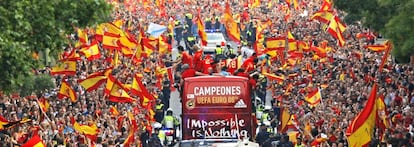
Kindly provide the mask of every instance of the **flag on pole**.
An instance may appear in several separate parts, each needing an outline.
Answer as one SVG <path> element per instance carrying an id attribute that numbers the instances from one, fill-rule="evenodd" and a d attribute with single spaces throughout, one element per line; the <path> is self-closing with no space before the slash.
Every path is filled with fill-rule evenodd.
<path id="1" fill-rule="evenodd" d="M 77 101 L 77 97 L 76 93 L 72 88 L 68 82 L 63 79 L 61 85 L 59 92 L 57 96 L 61 99 L 66 98 L 70 98 L 72 102 L 76 102 Z"/>
<path id="2" fill-rule="evenodd" d="M 37 135 L 34 136 L 24 144 L 19 147 L 46 147 L 46 146 L 43 142 L 41 138 Z"/>
<path id="3" fill-rule="evenodd" d="M 358 147 L 363 147 L 368 146 L 374 134 L 373 135 L 377 116 L 376 98 L 377 89 L 377 85 L 374 83 L 369 97 L 367 101 L 363 110 L 354 118 L 352 122 L 348 127 L 346 133 L 348 137 L 348 142 L 349 146 L 353 147 L 360 146 Z"/>

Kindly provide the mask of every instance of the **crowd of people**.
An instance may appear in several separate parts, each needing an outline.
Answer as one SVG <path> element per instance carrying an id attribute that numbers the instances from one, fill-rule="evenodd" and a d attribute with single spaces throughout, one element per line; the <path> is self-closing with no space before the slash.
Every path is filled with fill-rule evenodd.
<path id="1" fill-rule="evenodd" d="M 219 29 L 226 33 L 222 18 L 226 2 L 208 0 L 202 1 L 189 0 L 143 1 L 109 1 L 114 7 L 113 19 L 125 22 L 121 28 L 136 36 L 143 36 L 141 30 L 146 30 L 150 22 L 173 27 L 164 33 L 170 48 L 178 50 L 178 55 L 174 60 L 171 52 L 161 53 L 156 50 L 151 54 L 141 58 L 138 63 L 132 64 L 134 59 L 120 55 L 118 67 L 107 60 L 112 58 L 114 53 L 100 46 L 101 56 L 93 61 L 82 57 L 77 61 L 76 74 L 71 76 L 58 75 L 53 77 L 57 88 L 45 91 L 40 98 L 49 100 L 50 108 L 44 113 L 35 99 L 19 98 L 3 95 L 0 99 L 0 116 L 10 122 L 28 119 L 32 121 L 3 129 L 0 121 L 0 146 L 17 146 L 25 143 L 35 134 L 40 136 L 47 146 L 122 146 L 129 137 L 131 128 L 130 119 L 125 119 L 128 113 L 132 113 L 138 125 L 138 129 L 134 133 L 130 146 L 156 146 L 150 142 L 157 137 L 152 134 L 152 124 L 156 121 L 162 123 L 164 114 L 171 105 L 181 105 L 179 101 L 170 101 L 171 93 L 175 91 L 180 92 L 183 78 L 194 76 L 211 75 L 227 76 L 231 75 L 247 77 L 255 92 L 255 95 L 265 101 L 266 94 L 271 93 L 274 100 L 263 105 L 273 106 L 270 111 L 273 122 L 280 122 L 281 108 L 288 108 L 295 126 L 293 130 L 299 132 L 294 139 L 290 138 L 296 146 L 347 146 L 346 129 L 363 108 L 370 94 L 373 83 L 378 83 L 378 96 L 383 96 L 386 107 L 385 116 L 389 123 L 385 130 L 377 129 L 370 145 L 412 146 L 414 102 L 414 68 L 410 65 L 396 64 L 390 56 L 385 64 L 383 72 L 378 72 L 384 52 L 374 52 L 365 48 L 366 45 L 375 44 L 376 35 L 359 24 L 347 24 L 346 30 L 343 34 L 347 45 L 340 47 L 335 38 L 325 32 L 323 24 L 309 18 L 322 7 L 323 0 L 299 0 L 297 9 L 283 1 L 262 0 L 259 4 L 233 0 L 229 2 L 241 32 L 241 42 L 236 46 L 217 44 L 218 48 L 227 49 L 226 53 L 218 50 L 213 54 L 204 54 L 202 44 L 192 42 L 194 37 L 200 41 L 195 20 L 199 12 L 207 29 Z M 155 103 L 149 109 L 142 106 L 139 100 L 129 103 L 120 103 L 108 101 L 105 92 L 105 83 L 93 91 L 88 92 L 78 83 L 92 73 L 112 68 L 113 76 L 123 83 L 130 84 L 136 74 L 140 74 L 143 83 L 148 91 L 158 99 L 147 103 Z M 253 45 L 257 40 L 256 34 L 263 34 L 265 38 L 286 35 L 289 30 L 296 40 L 306 41 L 311 46 L 325 46 L 330 48 L 325 59 L 316 57 L 312 51 L 303 53 L 303 57 L 293 62 L 286 56 L 269 57 L 265 54 L 247 53 L 243 48 L 253 49 Z M 75 102 L 68 99 L 58 99 L 58 94 L 62 79 L 66 79 L 76 92 L 78 98 Z M 98 128 L 97 139 L 93 141 L 85 135 L 74 129 L 72 117 L 77 122 L 84 125 L 94 125 Z M 317 106 L 310 106 L 304 101 L 309 89 L 320 88 L 322 101 Z M 278 137 L 287 142 L 286 134 L 277 135 L 259 132 L 257 142 L 266 147 L 273 139 Z M 159 74 L 159 68 L 173 68 L 173 78 L 165 73 Z M 262 73 L 265 68 L 268 73 L 285 78 L 281 81 L 272 79 Z M 68 45 L 64 54 L 68 55 L 78 47 Z M 256 32 L 259 25 L 267 22 L 271 23 L 260 32 Z M 35 74 L 49 74 L 52 68 L 47 68 Z M 91 43 L 94 39 L 95 31 L 88 31 Z M 343 17 L 343 13 L 333 9 L 336 15 Z M 233 61 L 240 65 L 235 67 L 229 65 Z M 74 43 L 80 37 L 75 35 L 72 39 Z M 113 111 L 114 106 L 120 113 L 116 115 Z M 148 119 L 148 115 L 155 115 L 154 120 Z M 239 56 L 243 62 L 237 62 Z"/>

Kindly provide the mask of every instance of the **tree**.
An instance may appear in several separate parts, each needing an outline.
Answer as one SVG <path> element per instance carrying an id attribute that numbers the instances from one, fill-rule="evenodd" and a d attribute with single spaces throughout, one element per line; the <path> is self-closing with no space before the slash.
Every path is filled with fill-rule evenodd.
<path id="1" fill-rule="evenodd" d="M 414 55 L 414 31 L 413 27 L 414 21 L 414 12 L 412 8 L 414 7 L 414 1 L 410 0 L 363 0 L 365 1 L 357 0 L 334 0 L 335 7 L 346 12 L 347 14 L 344 20 L 348 23 L 353 23 L 356 21 L 361 21 L 365 27 L 369 27 L 382 34 L 393 43 L 393 54 L 399 62 L 408 62 L 410 57 Z"/>
<path id="2" fill-rule="evenodd" d="M 24 97 L 32 95 L 33 93 L 37 95 L 42 95 L 43 93 L 43 92 L 52 90 L 55 86 L 55 85 L 51 76 L 47 74 L 38 74 L 40 75 L 28 76 L 23 79 L 23 85 L 20 87 L 18 87 L 19 92 L 20 96 Z"/>
<path id="3" fill-rule="evenodd" d="M 55 57 L 61 52 L 63 47 L 69 42 L 66 36 L 74 31 L 74 27 L 84 28 L 88 26 L 92 26 L 102 22 L 106 22 L 110 19 L 111 7 L 105 0 L 80 0 L 76 1 L 70 0 L 12 0 L 0 1 L 0 29 L 3 33 L 0 33 L 0 66 L 3 68 L 0 71 L 0 90 L 6 92 L 12 92 L 17 87 L 23 86 L 24 77 L 31 76 L 31 70 L 38 68 L 41 64 L 41 60 L 33 59 L 33 54 L 41 52 L 46 53 L 50 52 L 50 56 Z"/>

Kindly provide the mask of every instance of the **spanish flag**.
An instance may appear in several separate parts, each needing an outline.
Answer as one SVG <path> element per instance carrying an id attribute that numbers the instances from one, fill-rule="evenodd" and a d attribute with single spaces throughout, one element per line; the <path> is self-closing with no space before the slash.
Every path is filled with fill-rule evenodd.
<path id="1" fill-rule="evenodd" d="M 37 102 L 41 110 L 45 113 L 46 113 L 50 106 L 49 102 L 45 98 L 41 98 L 37 100 Z"/>
<path id="2" fill-rule="evenodd" d="M 284 81 L 285 79 L 286 78 L 282 75 L 283 76 L 278 76 L 274 74 L 267 73 L 263 73 L 264 77 L 265 76 L 270 80 L 274 80 L 279 82 L 280 83 Z"/>
<path id="3" fill-rule="evenodd" d="M 96 123 L 93 122 L 92 124 L 88 125 L 82 125 L 75 121 L 76 120 L 72 117 L 71 116 L 71 121 L 74 129 L 79 133 L 84 135 L 88 138 L 95 142 L 96 142 L 97 136 L 97 135 L 99 131 L 98 126 L 97 128 Z"/>
<path id="4" fill-rule="evenodd" d="M 231 11 L 230 4 L 227 2 L 225 6 L 224 18 L 224 22 L 226 29 L 228 35 L 231 40 L 237 43 L 240 43 L 240 31 L 237 23 L 233 18 L 232 12 Z"/>
<path id="5" fill-rule="evenodd" d="M 99 43 L 95 42 L 89 46 L 85 47 L 80 50 L 80 53 L 84 55 L 89 61 L 93 60 L 98 59 L 101 57 L 100 51 L 98 45 L 98 44 Z"/>
<path id="6" fill-rule="evenodd" d="M 124 31 L 119 27 L 113 23 L 105 23 L 101 24 L 103 25 L 104 32 L 109 33 L 116 35 L 123 36 L 125 35 Z M 118 25 L 120 25 L 119 22 Z M 117 23 L 116 21 L 115 23 Z M 122 24 L 122 21 L 121 22 Z"/>
<path id="7" fill-rule="evenodd" d="M 0 131 L 6 129 L 8 124 L 9 124 L 9 121 L 7 119 L 0 115 Z"/>
<path id="8" fill-rule="evenodd" d="M 127 137 L 123 143 L 123 147 L 130 147 L 131 145 L 131 143 L 133 143 L 135 139 L 134 136 L 135 130 L 134 129 L 130 129 L 129 132 L 129 133 Z"/>
<path id="9" fill-rule="evenodd" d="M 301 51 L 306 52 L 310 51 L 310 47 L 309 44 L 304 41 L 298 41 L 297 46 L 298 46 L 298 50 Z"/>
<path id="10" fill-rule="evenodd" d="M 207 36 L 205 30 L 205 28 L 203 24 L 201 15 L 200 14 L 200 10 L 199 8 L 198 15 L 196 21 L 198 29 L 198 33 L 200 37 L 202 46 L 207 46 Z"/>
<path id="11" fill-rule="evenodd" d="M 315 19 L 323 23 L 328 24 L 334 16 L 333 11 L 319 11 L 315 13 L 313 13 L 315 14 L 311 16 L 311 20 L 315 20 Z"/>
<path id="12" fill-rule="evenodd" d="M 129 57 L 133 55 L 133 53 L 132 49 L 137 48 L 138 44 L 138 42 L 134 39 L 135 37 L 130 33 L 128 32 L 127 31 L 125 36 L 121 36 L 119 39 L 119 44 L 118 44 L 121 48 L 121 53 L 125 56 Z"/>
<path id="13" fill-rule="evenodd" d="M 349 146 L 354 147 L 359 146 L 357 147 L 361 147 L 368 146 L 373 136 L 376 121 L 377 117 L 376 96 L 377 90 L 377 86 L 374 82 L 374 84 L 372 88 L 371 93 L 366 103 L 364 108 L 356 117 L 348 127 L 346 133 L 348 137 L 348 142 Z"/>
<path id="14" fill-rule="evenodd" d="M 115 81 L 115 78 L 110 74 L 106 75 L 106 77 L 107 77 L 105 89 L 105 94 L 110 94 L 110 93 Z"/>
<path id="15" fill-rule="evenodd" d="M 345 40 L 342 33 L 345 31 L 346 26 L 340 22 L 339 18 L 336 16 L 333 18 L 332 18 L 328 26 L 327 31 L 330 34 L 335 38 L 338 40 L 338 43 L 342 48 L 345 44 Z"/>
<path id="16" fill-rule="evenodd" d="M 19 147 L 46 147 L 46 146 L 43 142 L 41 138 L 37 135 L 34 136 L 24 144 Z"/>
<path id="17" fill-rule="evenodd" d="M 120 36 L 119 34 L 115 34 L 107 32 L 104 32 L 104 34 L 102 40 L 102 47 L 106 49 L 116 50 L 119 49 L 118 41 L 119 41 Z"/>
<path id="18" fill-rule="evenodd" d="M 128 117 L 128 118 L 132 127 L 130 128 L 134 130 L 138 129 L 138 125 L 136 120 L 134 116 L 131 112 L 129 112 L 127 113 Z"/>
<path id="19" fill-rule="evenodd" d="M 79 39 L 79 43 L 76 44 L 76 47 L 80 47 L 88 43 L 88 34 L 83 30 L 78 28 L 77 30 L 77 34 Z"/>
<path id="20" fill-rule="evenodd" d="M 112 82 L 113 80 L 114 82 L 109 95 L 109 101 L 113 102 L 124 103 L 130 103 L 135 101 L 135 99 L 134 99 L 129 95 L 125 89 L 125 88 L 120 82 L 115 79 L 114 78 L 113 76 L 109 76 L 109 80 L 110 78 Z"/>
<path id="21" fill-rule="evenodd" d="M 160 37 L 158 39 L 158 44 L 159 54 L 170 54 L 171 52 L 169 45 L 167 42 L 167 40 L 165 36 L 164 35 L 160 35 Z"/>
<path id="22" fill-rule="evenodd" d="M 385 131 L 385 129 L 389 128 L 389 119 L 387 118 L 388 114 L 384 100 L 384 96 L 382 95 L 378 97 L 376 101 L 376 105 L 378 114 L 378 119 L 377 121 L 378 127 L 382 129 L 382 131 Z"/>
<path id="23" fill-rule="evenodd" d="M 286 132 L 288 127 L 287 127 L 289 122 L 291 119 L 291 114 L 289 112 L 288 108 L 284 107 L 282 107 L 281 112 L 280 118 L 278 119 L 282 122 L 281 123 L 278 130 L 280 130 L 280 132 L 284 133 Z"/>
<path id="24" fill-rule="evenodd" d="M 288 43 L 288 52 L 292 52 L 297 51 L 298 47 L 297 49 L 297 43 L 294 37 L 290 31 L 289 30 L 287 35 Z"/>
<path id="25" fill-rule="evenodd" d="M 145 107 L 146 106 L 148 105 L 150 101 L 155 100 L 155 98 L 146 88 L 142 83 L 143 82 L 139 82 L 138 84 L 139 88 L 141 91 L 138 96 L 140 97 L 141 105 Z"/>
<path id="26" fill-rule="evenodd" d="M 151 38 L 142 38 L 141 43 L 142 41 L 143 52 L 143 54 L 145 57 L 149 57 L 153 52 L 153 51 L 157 49 L 156 46 L 158 42 L 158 39 L 154 40 L 156 38 L 149 39 Z"/>
<path id="27" fill-rule="evenodd" d="M 116 107 L 115 106 L 111 106 L 110 111 L 110 112 L 112 115 L 113 116 L 118 116 L 120 114 Z"/>
<path id="28" fill-rule="evenodd" d="M 383 44 L 379 45 L 368 45 L 363 47 L 366 48 L 372 51 L 377 52 L 381 52 L 387 50 L 388 46 L 386 44 Z"/>
<path id="29" fill-rule="evenodd" d="M 266 47 L 267 51 L 282 50 L 284 50 L 286 45 L 286 39 L 283 35 L 283 37 L 270 38 L 266 38 Z"/>
<path id="30" fill-rule="evenodd" d="M 131 91 L 132 94 L 139 95 L 143 92 L 142 91 L 141 87 L 143 87 L 142 84 L 143 86 L 141 79 L 141 77 L 140 79 L 136 73 L 135 75 L 132 82 Z"/>
<path id="31" fill-rule="evenodd" d="M 63 60 L 66 61 L 76 61 L 81 59 L 79 54 L 76 49 L 72 49 L 68 56 L 66 58 L 62 58 L 62 62 Z"/>
<path id="32" fill-rule="evenodd" d="M 72 102 L 76 102 L 77 101 L 77 97 L 76 93 L 71 87 L 69 83 L 63 79 L 61 85 L 60 90 L 57 96 L 61 99 L 66 98 L 70 98 Z"/>
<path id="33" fill-rule="evenodd" d="M 324 0 L 324 1 L 320 10 L 321 11 L 331 11 L 332 9 L 332 2 L 329 0 Z"/>
<path id="34" fill-rule="evenodd" d="M 64 60 L 66 61 L 62 61 L 52 68 L 51 72 L 51 76 L 52 75 L 62 74 L 67 76 L 71 76 L 76 74 L 76 61 Z"/>
<path id="35" fill-rule="evenodd" d="M 318 88 L 316 89 L 315 89 L 308 94 L 305 98 L 305 101 L 308 102 L 311 107 L 315 107 L 316 106 L 321 102 L 322 98 L 321 93 L 319 88 Z"/>
<path id="36" fill-rule="evenodd" d="M 85 79 L 78 82 L 81 86 L 85 88 L 88 92 L 92 91 L 96 89 L 105 82 L 107 78 L 104 74 L 105 73 L 99 72 L 95 72 L 90 75 Z"/>

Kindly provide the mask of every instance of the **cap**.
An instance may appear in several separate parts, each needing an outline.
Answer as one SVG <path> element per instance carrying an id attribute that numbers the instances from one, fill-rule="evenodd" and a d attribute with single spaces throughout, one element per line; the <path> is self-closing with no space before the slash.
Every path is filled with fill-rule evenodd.
<path id="1" fill-rule="evenodd" d="M 168 108 L 167 111 L 173 111 L 173 109 L 172 108 Z"/>
<path id="2" fill-rule="evenodd" d="M 270 110 L 271 108 L 271 106 L 265 106 L 265 110 Z"/>

